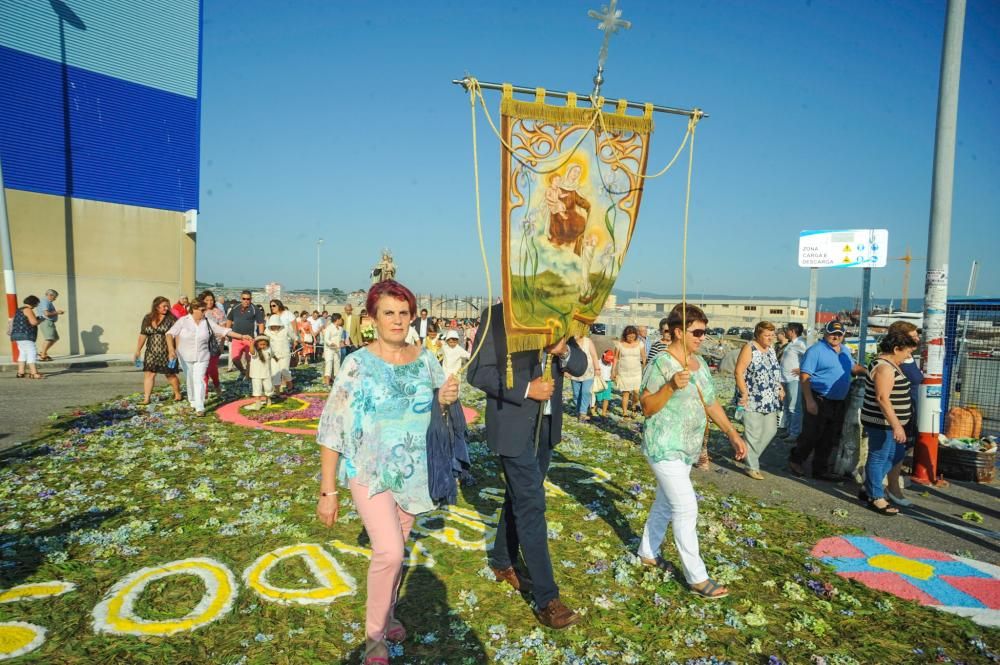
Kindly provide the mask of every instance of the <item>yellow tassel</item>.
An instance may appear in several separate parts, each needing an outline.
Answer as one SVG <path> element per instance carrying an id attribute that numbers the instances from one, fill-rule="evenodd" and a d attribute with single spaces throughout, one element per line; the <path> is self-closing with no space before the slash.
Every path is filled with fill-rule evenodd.
<path id="1" fill-rule="evenodd" d="M 506 378 L 506 387 L 511 390 L 514 386 L 514 374 L 511 356 L 509 352 L 507 355 Z"/>

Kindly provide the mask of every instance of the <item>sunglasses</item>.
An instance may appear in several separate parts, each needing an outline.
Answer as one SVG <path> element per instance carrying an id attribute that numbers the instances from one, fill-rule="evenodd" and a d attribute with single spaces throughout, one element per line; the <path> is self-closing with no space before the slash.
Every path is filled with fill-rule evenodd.
<path id="1" fill-rule="evenodd" d="M 250 298 L 245 297 L 241 298 L 241 301 L 248 301 L 252 299 Z"/>
<path id="2" fill-rule="evenodd" d="M 687 331 L 695 338 L 700 338 L 704 337 L 707 333 L 707 329 L 697 329 L 695 330 L 691 330 Z"/>

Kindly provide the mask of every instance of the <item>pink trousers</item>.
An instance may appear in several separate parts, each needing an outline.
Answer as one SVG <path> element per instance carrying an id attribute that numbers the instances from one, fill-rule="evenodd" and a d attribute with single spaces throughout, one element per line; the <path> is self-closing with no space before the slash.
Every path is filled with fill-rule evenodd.
<path id="1" fill-rule="evenodd" d="M 220 381 L 218 368 L 219 356 L 210 356 L 209 362 L 204 380 L 206 390 L 209 384 L 209 380 L 210 378 L 217 389 L 220 385 Z"/>
<path id="2" fill-rule="evenodd" d="M 405 544 L 414 522 L 414 515 L 407 513 L 397 505 L 391 492 L 385 491 L 372 497 L 368 496 L 369 488 L 352 479 L 349 485 L 355 506 L 361 518 L 371 542 L 372 555 L 367 577 L 366 634 L 370 640 L 383 640 L 390 618 L 394 617 L 394 609 L 401 580 Z"/>

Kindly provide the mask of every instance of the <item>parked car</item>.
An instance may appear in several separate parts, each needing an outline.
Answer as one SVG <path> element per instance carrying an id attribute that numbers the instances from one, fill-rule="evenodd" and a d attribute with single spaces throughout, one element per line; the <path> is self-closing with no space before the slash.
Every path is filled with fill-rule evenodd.
<path id="1" fill-rule="evenodd" d="M 607 331 L 606 324 L 602 323 L 595 323 L 590 325 L 590 333 L 593 335 L 606 335 Z"/>
<path id="2" fill-rule="evenodd" d="M 739 336 L 741 332 L 741 328 L 733 326 L 735 327 L 731 327 L 726 331 L 725 335 L 735 336 Z"/>
<path id="3" fill-rule="evenodd" d="M 726 333 L 725 328 L 721 327 L 716 327 L 708 329 L 708 335 L 715 337 L 723 337 Z"/>
<path id="4" fill-rule="evenodd" d="M 749 328 L 741 328 L 739 334 L 740 338 L 744 340 L 753 340 L 753 330 Z"/>

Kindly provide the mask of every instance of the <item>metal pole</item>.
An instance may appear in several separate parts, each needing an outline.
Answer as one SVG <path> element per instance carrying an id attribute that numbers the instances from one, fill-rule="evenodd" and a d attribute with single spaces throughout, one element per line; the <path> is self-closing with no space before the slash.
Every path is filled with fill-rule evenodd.
<path id="1" fill-rule="evenodd" d="M 969 279 L 967 287 L 966 296 L 969 297 L 973 296 L 975 292 L 978 273 L 978 261 L 973 259 L 970 271 Z"/>
<path id="2" fill-rule="evenodd" d="M 810 268 L 810 285 L 808 301 L 806 336 L 806 340 L 809 345 L 813 344 L 816 340 L 817 295 L 818 293 L 818 284 L 819 268 Z"/>
<path id="3" fill-rule="evenodd" d="M 696 109 L 691 110 L 657 105 L 652 105 L 652 111 L 662 113 L 686 116 L 690 117 L 700 113 L 700 118 L 708 118 L 708 114 Z M 562 99 L 568 99 L 568 92 L 546 89 L 545 93 L 547 97 Z M 479 81 L 478 86 L 483 89 L 494 90 L 502 90 L 504 84 Z M 512 86 L 512 91 L 516 93 L 535 95 L 537 89 L 520 86 Z M 471 84 L 471 79 L 467 77 L 459 80 L 453 80 L 451 83 L 462 86 L 467 92 Z M 645 104 L 636 102 L 627 102 L 626 107 L 634 109 L 645 110 Z M 584 93 L 575 93 L 580 100 L 590 100 L 589 96 Z M 617 105 L 618 101 L 606 99 L 604 105 Z"/>
<path id="4" fill-rule="evenodd" d="M 872 268 L 866 266 L 863 270 L 863 283 L 861 309 L 860 316 L 858 354 L 857 362 L 866 366 L 866 344 L 868 329 L 868 314 L 870 309 Z"/>
<path id="5" fill-rule="evenodd" d="M 924 303 L 924 344 L 922 355 L 925 378 L 920 390 L 917 414 L 920 435 L 916 444 L 913 480 L 925 484 L 946 485 L 945 481 L 939 480 L 937 470 L 938 434 L 940 430 L 942 386 L 945 351 L 945 333 L 955 150 L 962 47 L 966 6 L 965 0 L 949 0 L 948 4 L 941 64 L 932 188 Z"/>
<path id="6" fill-rule="evenodd" d="M 324 239 L 320 238 L 317 241 L 317 259 L 316 280 L 317 278 L 316 287 L 316 309 L 321 310 L 320 299 L 320 249 Z"/>
<path id="7" fill-rule="evenodd" d="M 18 306 L 16 291 L 16 286 L 8 217 L 7 212 L 5 188 L 3 182 L 2 159 L 0 159 L 0 250 L 2 254 L 4 281 L 7 305 L 8 317 L 13 318 Z M 19 357 L 18 347 L 12 339 L 11 344 L 12 361 L 16 362 Z"/>

